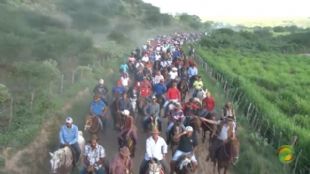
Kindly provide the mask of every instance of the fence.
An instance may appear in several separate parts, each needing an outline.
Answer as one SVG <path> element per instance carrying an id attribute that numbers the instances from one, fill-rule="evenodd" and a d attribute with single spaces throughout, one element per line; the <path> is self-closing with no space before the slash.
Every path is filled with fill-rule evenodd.
<path id="1" fill-rule="evenodd" d="M 290 144 L 295 145 L 298 137 L 296 136 L 291 137 L 291 139 L 288 139 L 289 136 L 284 134 L 281 130 L 276 130 L 275 126 L 270 124 L 269 120 L 264 118 L 263 113 L 259 109 L 254 103 L 254 102 L 249 99 L 242 90 L 240 90 L 238 86 L 233 85 L 234 81 L 230 81 L 225 78 L 222 74 L 216 71 L 216 70 L 200 57 L 195 56 L 196 60 L 202 67 L 205 71 L 207 75 L 216 80 L 220 83 L 224 91 L 225 97 L 234 102 L 237 110 L 245 116 L 253 131 L 257 132 L 270 144 L 276 149 L 283 144 Z M 290 168 L 292 174 L 301 174 L 310 173 L 310 168 L 306 166 L 301 168 L 299 165 L 300 161 L 302 160 L 309 164 L 310 164 L 308 157 L 302 156 L 303 149 L 299 149 L 296 153 L 294 164 Z"/>

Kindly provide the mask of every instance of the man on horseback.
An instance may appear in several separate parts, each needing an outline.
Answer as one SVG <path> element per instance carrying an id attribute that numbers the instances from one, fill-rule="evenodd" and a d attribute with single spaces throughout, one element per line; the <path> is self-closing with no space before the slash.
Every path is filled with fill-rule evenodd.
<path id="1" fill-rule="evenodd" d="M 158 83 L 153 86 L 153 90 L 154 94 L 157 98 L 160 105 L 160 106 L 164 105 L 165 98 L 164 94 L 166 93 L 167 89 L 166 85 L 165 84 L 163 79 L 159 81 L 161 82 L 159 83 Z"/>
<path id="2" fill-rule="evenodd" d="M 162 137 L 159 136 L 160 131 L 156 128 L 154 128 L 152 132 L 152 136 L 147 139 L 146 142 L 146 151 L 143 162 L 141 164 L 139 173 L 141 174 L 145 174 L 147 165 L 149 161 L 155 158 L 155 159 L 159 161 L 163 168 L 165 174 L 168 173 L 169 173 L 169 168 L 167 163 L 165 159 L 165 157 L 167 153 L 168 147 L 165 141 Z"/>
<path id="3" fill-rule="evenodd" d="M 179 159 L 180 161 L 180 157 L 189 155 L 189 157 L 194 167 L 193 166 L 194 170 L 196 167 L 197 169 L 198 163 L 194 153 L 194 148 L 198 145 L 197 140 L 195 136 L 193 136 L 193 129 L 191 126 L 187 126 L 185 129 L 185 131 L 177 135 L 176 136 L 181 139 L 180 140 L 179 145 L 176 151 L 173 156 L 172 160 L 170 164 L 171 171 L 170 174 L 173 174 L 175 169 L 176 163 Z"/>
<path id="4" fill-rule="evenodd" d="M 194 63 L 191 62 L 187 72 L 188 74 L 188 78 L 190 79 L 195 76 L 198 75 L 198 70 Z"/>
<path id="5" fill-rule="evenodd" d="M 81 174 L 88 174 L 89 172 L 93 172 L 96 174 L 104 174 L 105 172 L 105 150 L 102 146 L 97 143 L 97 137 L 95 136 L 93 136 L 90 141 L 90 144 L 88 144 L 85 146 L 84 157 L 84 166 L 81 172 Z"/>
<path id="6" fill-rule="evenodd" d="M 101 100 L 99 95 L 95 95 L 93 100 L 90 105 L 90 114 L 93 116 L 95 116 L 100 119 L 98 120 L 101 126 L 102 126 L 102 128 L 105 123 L 106 119 L 105 116 L 106 118 L 105 112 L 106 114 L 106 104 Z"/>
<path id="7" fill-rule="evenodd" d="M 60 143 L 60 148 L 62 148 L 66 146 L 70 147 L 73 153 L 73 156 L 75 156 L 75 159 L 73 159 L 73 166 L 75 166 L 78 161 L 80 157 L 81 150 L 79 145 L 78 142 L 78 128 L 77 126 L 73 124 L 73 119 L 70 117 L 68 117 L 67 116 L 65 125 L 63 125 L 60 129 L 59 135 Z"/>
<path id="8" fill-rule="evenodd" d="M 126 110 L 128 110 L 132 112 L 133 112 L 132 107 L 130 101 L 129 97 L 128 99 L 128 95 L 127 93 L 123 93 L 122 97 L 119 99 L 117 107 L 119 108 L 117 108 L 118 112 L 120 112 Z"/>
<path id="9" fill-rule="evenodd" d="M 177 102 L 181 101 L 181 96 L 180 92 L 177 87 L 177 84 L 176 83 L 172 83 L 172 87 L 169 88 L 166 94 L 167 101 L 165 102 L 164 107 L 165 108 L 170 102 L 174 102 L 179 103 Z"/>
<path id="10" fill-rule="evenodd" d="M 152 124 L 152 120 L 156 124 L 158 129 L 161 130 L 161 122 L 159 114 L 160 114 L 160 107 L 158 103 L 157 102 L 156 96 L 153 95 L 152 98 L 152 102 L 148 103 L 144 109 L 144 119 L 143 124 L 144 130 L 147 130 L 149 124 Z"/>
<path id="11" fill-rule="evenodd" d="M 194 90 L 195 90 L 193 94 L 193 97 L 197 97 L 198 92 L 203 91 L 203 82 L 201 78 L 201 76 L 196 76 L 196 78 L 193 84 Z"/>
<path id="12" fill-rule="evenodd" d="M 203 99 L 202 104 L 203 102 L 203 108 L 207 110 L 209 112 L 213 112 L 215 107 L 215 102 L 214 98 L 209 91 L 208 93 L 207 91 L 207 96 Z"/>
<path id="13" fill-rule="evenodd" d="M 110 165 L 109 172 L 109 174 L 132 174 L 132 160 L 130 157 L 130 150 L 128 149 L 129 148 L 125 146 L 121 148 L 120 147 L 119 152 L 114 158 Z"/>
<path id="14" fill-rule="evenodd" d="M 104 83 L 104 79 L 100 79 L 98 83 L 93 90 L 94 95 L 99 95 L 102 100 L 107 104 L 107 100 L 106 98 L 109 91 L 105 84 Z"/>
<path id="15" fill-rule="evenodd" d="M 131 157 L 134 157 L 135 153 L 135 146 L 137 142 L 138 135 L 137 134 L 137 129 L 135 125 L 134 124 L 134 118 L 130 116 L 128 110 L 124 113 L 125 118 L 124 121 L 124 126 L 118 136 L 118 140 L 120 148 L 121 147 L 126 146 L 129 148 L 130 148 L 131 153 Z"/>
<path id="16" fill-rule="evenodd" d="M 218 129 L 217 130 L 216 135 L 212 141 L 211 145 L 209 149 L 210 153 L 210 156 L 209 156 L 213 161 L 215 158 L 215 156 L 218 150 L 227 143 L 230 139 L 234 139 L 236 138 L 235 131 L 235 126 L 233 118 L 229 117 L 225 117 L 221 120 L 216 121 L 210 120 L 202 117 L 200 118 L 202 121 L 209 122 L 207 123 L 218 125 Z"/>
<path id="17" fill-rule="evenodd" d="M 153 79 L 153 85 L 155 85 L 159 83 L 160 83 L 161 80 L 164 80 L 164 78 L 160 71 L 158 70 L 155 75 Z"/>

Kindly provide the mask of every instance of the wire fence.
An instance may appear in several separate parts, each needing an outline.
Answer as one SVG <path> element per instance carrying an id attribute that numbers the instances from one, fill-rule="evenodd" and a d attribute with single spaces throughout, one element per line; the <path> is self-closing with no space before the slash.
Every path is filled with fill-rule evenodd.
<path id="1" fill-rule="evenodd" d="M 224 91 L 225 97 L 234 102 L 237 110 L 244 115 L 250 125 L 249 127 L 254 131 L 259 133 L 262 136 L 263 140 L 272 145 L 275 149 L 275 152 L 278 147 L 284 144 L 290 144 L 295 145 L 298 138 L 297 136 L 293 136 L 287 135 L 281 130 L 276 130 L 276 127 L 269 122 L 269 121 L 259 109 L 238 86 L 234 85 L 234 81 L 229 81 L 224 75 L 217 71 L 204 60 L 201 57 L 195 56 L 197 63 L 202 66 L 206 74 L 220 83 Z M 306 165 L 307 166 L 301 166 L 301 160 L 303 164 L 310 164 L 310 161 L 306 155 L 303 155 L 303 149 L 302 148 L 295 150 L 295 159 L 293 163 L 289 166 L 290 173 L 295 174 L 310 174 L 310 167 Z"/>

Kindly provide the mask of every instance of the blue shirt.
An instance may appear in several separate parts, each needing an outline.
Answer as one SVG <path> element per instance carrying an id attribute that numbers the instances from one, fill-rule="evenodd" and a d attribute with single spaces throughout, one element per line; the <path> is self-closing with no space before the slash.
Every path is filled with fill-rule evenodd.
<path id="1" fill-rule="evenodd" d="M 116 86 L 118 87 L 114 87 L 112 91 L 113 91 L 113 94 L 117 93 L 117 94 L 121 95 L 125 92 L 125 88 L 122 86 Z"/>
<path id="2" fill-rule="evenodd" d="M 97 116 L 101 115 L 105 107 L 105 103 L 101 100 L 97 101 L 92 101 L 91 104 L 91 112 L 95 114 Z"/>
<path id="3" fill-rule="evenodd" d="M 188 71 L 188 75 L 190 79 L 191 77 L 198 74 L 198 71 L 196 67 L 189 67 Z"/>
<path id="4" fill-rule="evenodd" d="M 154 93 L 157 95 L 161 95 L 165 93 L 167 89 L 166 85 L 159 83 L 157 84 L 155 84 L 153 88 Z"/>
<path id="5" fill-rule="evenodd" d="M 127 64 L 121 64 L 120 66 L 120 70 L 123 72 L 128 72 L 128 68 L 129 68 Z"/>
<path id="6" fill-rule="evenodd" d="M 60 129 L 59 135 L 60 143 L 63 144 L 69 144 L 71 145 L 76 143 L 77 141 L 78 143 L 78 127 L 75 125 L 73 123 L 71 128 L 69 128 L 65 125 L 63 125 Z"/>

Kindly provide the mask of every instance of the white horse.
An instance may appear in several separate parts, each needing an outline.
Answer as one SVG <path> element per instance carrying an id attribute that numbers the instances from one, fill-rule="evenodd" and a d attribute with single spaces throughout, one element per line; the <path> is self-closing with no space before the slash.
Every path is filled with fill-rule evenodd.
<path id="1" fill-rule="evenodd" d="M 51 172 L 56 174 L 57 173 L 62 173 L 62 174 L 66 173 L 70 173 L 70 172 L 72 169 L 73 156 L 70 148 L 66 146 L 66 147 L 61 148 L 52 153 L 52 152 L 49 153 L 51 157 L 50 162 L 51 168 Z M 81 154 L 83 154 L 85 142 L 82 131 L 79 131 L 78 143 L 80 147 L 81 151 Z"/>

